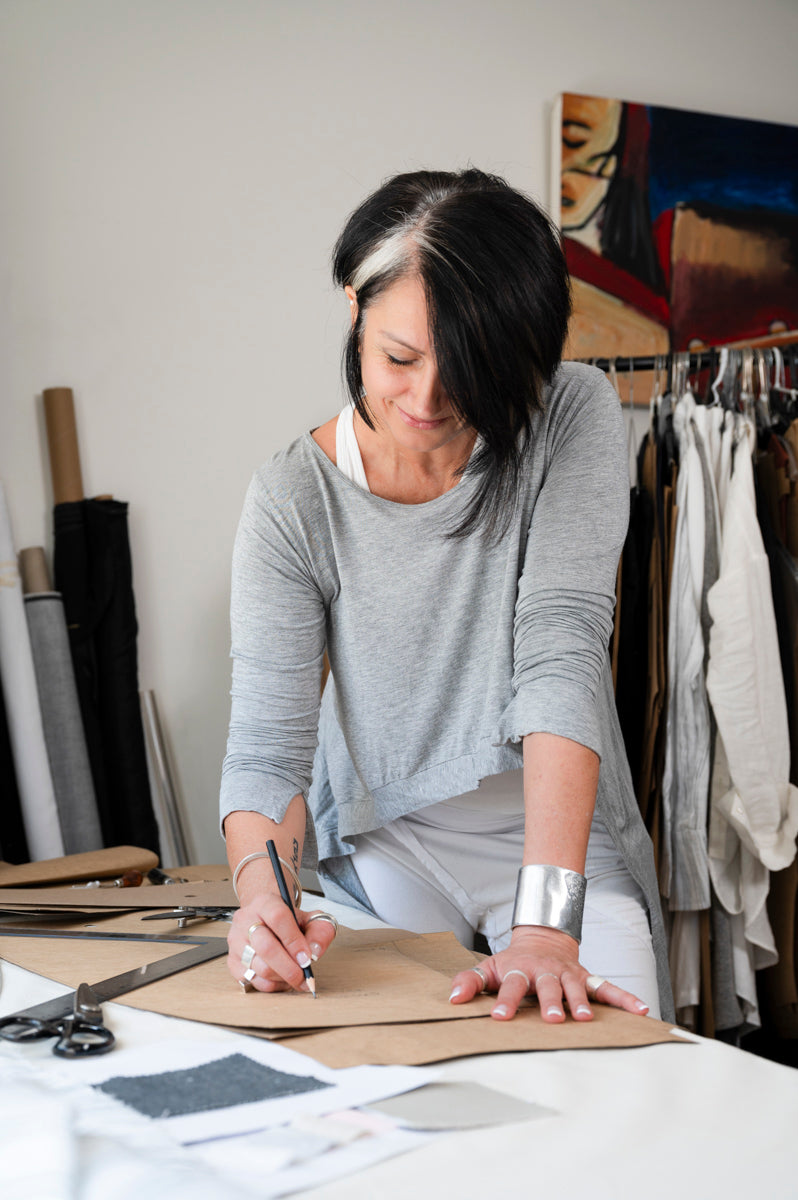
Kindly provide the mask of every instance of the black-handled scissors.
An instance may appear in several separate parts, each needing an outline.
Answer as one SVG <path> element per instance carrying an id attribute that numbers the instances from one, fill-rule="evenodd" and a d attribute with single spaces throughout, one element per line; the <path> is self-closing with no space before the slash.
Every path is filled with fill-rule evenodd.
<path id="1" fill-rule="evenodd" d="M 71 1058 L 104 1053 L 113 1047 L 115 1040 L 113 1033 L 103 1024 L 101 1007 L 90 985 L 82 983 L 75 993 L 72 1011 L 54 1019 L 46 1019 L 24 1012 L 0 1018 L 0 1037 L 10 1041 L 23 1042 L 51 1037 L 57 1038 L 52 1052 L 62 1057 Z"/>

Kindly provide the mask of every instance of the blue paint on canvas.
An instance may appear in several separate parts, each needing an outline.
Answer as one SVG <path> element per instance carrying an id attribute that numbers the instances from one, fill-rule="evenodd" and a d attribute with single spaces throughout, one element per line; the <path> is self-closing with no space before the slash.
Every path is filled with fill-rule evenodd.
<path id="1" fill-rule="evenodd" d="M 649 163 L 649 200 L 652 219 L 679 203 L 706 202 L 735 211 L 756 211 L 798 215 L 798 127 L 697 113 L 650 105 L 647 110 L 650 123 Z"/>

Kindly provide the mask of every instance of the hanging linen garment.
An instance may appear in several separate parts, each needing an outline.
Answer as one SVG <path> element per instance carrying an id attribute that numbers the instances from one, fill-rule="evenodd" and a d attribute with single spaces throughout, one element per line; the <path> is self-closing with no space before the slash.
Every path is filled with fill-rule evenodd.
<path id="1" fill-rule="evenodd" d="M 674 429 L 679 440 L 680 462 L 677 486 L 677 518 L 668 620 L 668 669 L 669 689 L 663 796 L 663 843 L 661 853 L 661 886 L 672 911 L 696 911 L 710 907 L 709 877 L 706 836 L 710 771 L 710 715 L 704 679 L 705 648 L 702 624 L 706 540 L 705 474 L 698 442 L 702 439 L 694 419 L 696 403 L 689 391 L 677 403 L 674 410 Z"/>
<path id="2" fill-rule="evenodd" d="M 677 519 L 669 609 L 669 700 L 663 792 L 665 868 L 670 872 L 666 881 L 672 920 L 670 944 L 671 973 L 677 1011 L 688 1024 L 694 1014 L 686 1012 L 701 1003 L 702 1031 L 713 1035 L 711 990 L 708 986 L 711 970 L 708 910 L 712 904 L 707 847 L 708 798 L 715 729 L 706 693 L 705 680 L 711 619 L 706 598 L 719 573 L 720 527 L 717 492 L 717 467 L 720 460 L 722 409 L 698 405 L 690 391 L 685 393 L 674 407 L 674 430 L 679 441 L 680 466 L 677 490 Z"/>
<path id="3" fill-rule="evenodd" d="M 712 795 L 709 838 L 710 872 L 717 895 L 727 912 L 739 917 L 733 924 L 736 989 L 750 1025 L 759 1023 L 753 972 L 776 962 L 775 945 L 766 910 L 770 871 L 783 869 L 793 861 L 798 827 L 798 789 L 789 782 L 790 764 L 789 733 L 768 562 L 756 513 L 752 460 L 757 437 L 752 420 L 738 415 L 736 422 L 733 469 L 722 519 L 721 573 L 707 598 L 712 619 L 707 685 L 726 759 L 718 764 L 719 772 L 727 767 L 730 785 L 724 792 L 716 779 Z"/>

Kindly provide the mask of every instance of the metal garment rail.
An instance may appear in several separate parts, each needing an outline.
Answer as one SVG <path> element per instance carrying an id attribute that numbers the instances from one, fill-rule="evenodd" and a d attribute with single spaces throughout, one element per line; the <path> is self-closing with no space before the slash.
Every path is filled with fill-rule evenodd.
<path id="1" fill-rule="evenodd" d="M 693 351 L 673 351 L 657 355 L 625 356 L 615 356 L 596 358 L 581 358 L 577 360 L 596 367 L 606 373 L 613 368 L 620 373 L 635 371 L 670 370 L 677 361 L 686 365 L 689 357 L 689 369 L 693 371 L 716 366 L 719 360 L 720 351 L 724 349 L 735 352 L 779 349 L 786 361 L 798 362 L 798 336 L 795 341 L 782 342 L 777 340 L 767 345 L 762 344 L 749 346 L 738 343 L 725 346 L 715 346 Z"/>

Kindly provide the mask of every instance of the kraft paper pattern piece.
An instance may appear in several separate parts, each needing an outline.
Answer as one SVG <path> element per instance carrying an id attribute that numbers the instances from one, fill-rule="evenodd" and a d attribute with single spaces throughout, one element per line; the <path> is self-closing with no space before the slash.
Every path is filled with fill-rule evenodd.
<path id="1" fill-rule="evenodd" d="M 46 885 L 120 876 L 127 871 L 139 870 L 144 873 L 158 865 L 157 855 L 149 850 L 131 846 L 117 846 L 16 865 L 0 862 L 0 889 L 14 889 L 32 885 Z M 74 892 L 58 889 L 55 899 L 45 899 L 32 892 L 15 892 L 6 896 L 0 890 L 0 903 L 15 907 L 30 903 L 52 904 L 60 902 L 71 907 L 79 903 Z M 104 895 L 96 894 L 91 897 L 90 903 L 103 906 L 107 899 Z M 164 901 L 164 907 L 170 906 L 173 902 L 171 896 Z M 109 889 L 96 889 L 96 893 L 103 893 Z M 135 889 L 119 889 L 129 893 Z"/>
<path id="2" fill-rule="evenodd" d="M 531 1000 L 512 1022 L 498 1022 L 489 1017 L 494 998 L 485 995 L 462 1007 L 448 1004 L 452 973 L 474 964 L 476 956 L 459 946 L 452 934 L 415 935 L 399 931 L 342 929 L 331 950 L 315 967 L 320 997 L 314 1002 L 306 993 L 242 993 L 230 975 L 223 957 L 139 989 L 117 1002 L 151 1011 L 225 1026 L 267 1037 L 283 1034 L 286 1045 L 333 1067 L 366 1063 L 418 1065 L 466 1055 L 524 1050 L 632 1046 L 675 1040 L 666 1024 L 596 1005 L 593 1022 L 546 1025 Z M 164 943 L 125 943 L 1 937 L 0 955 L 12 962 L 70 986 L 102 979 L 177 951 Z M 102 922 L 102 929 L 179 931 L 167 921 L 142 923 L 137 913 Z M 228 926 L 222 922 L 202 922 L 187 928 L 192 935 L 223 936 Z"/>
<path id="3" fill-rule="evenodd" d="M 531 1051 L 628 1048 L 665 1043 L 690 1044 L 672 1032 L 673 1026 L 648 1017 L 640 1017 L 601 1005 L 594 1005 L 594 1020 L 587 1022 L 567 1021 L 556 1026 L 544 1022 L 536 1006 L 523 1009 L 511 1022 L 500 1022 L 488 1017 L 476 1017 L 454 1022 L 420 1022 L 326 1030 L 285 1038 L 282 1043 L 334 1069 L 356 1063 L 422 1065 L 480 1054 Z"/>

